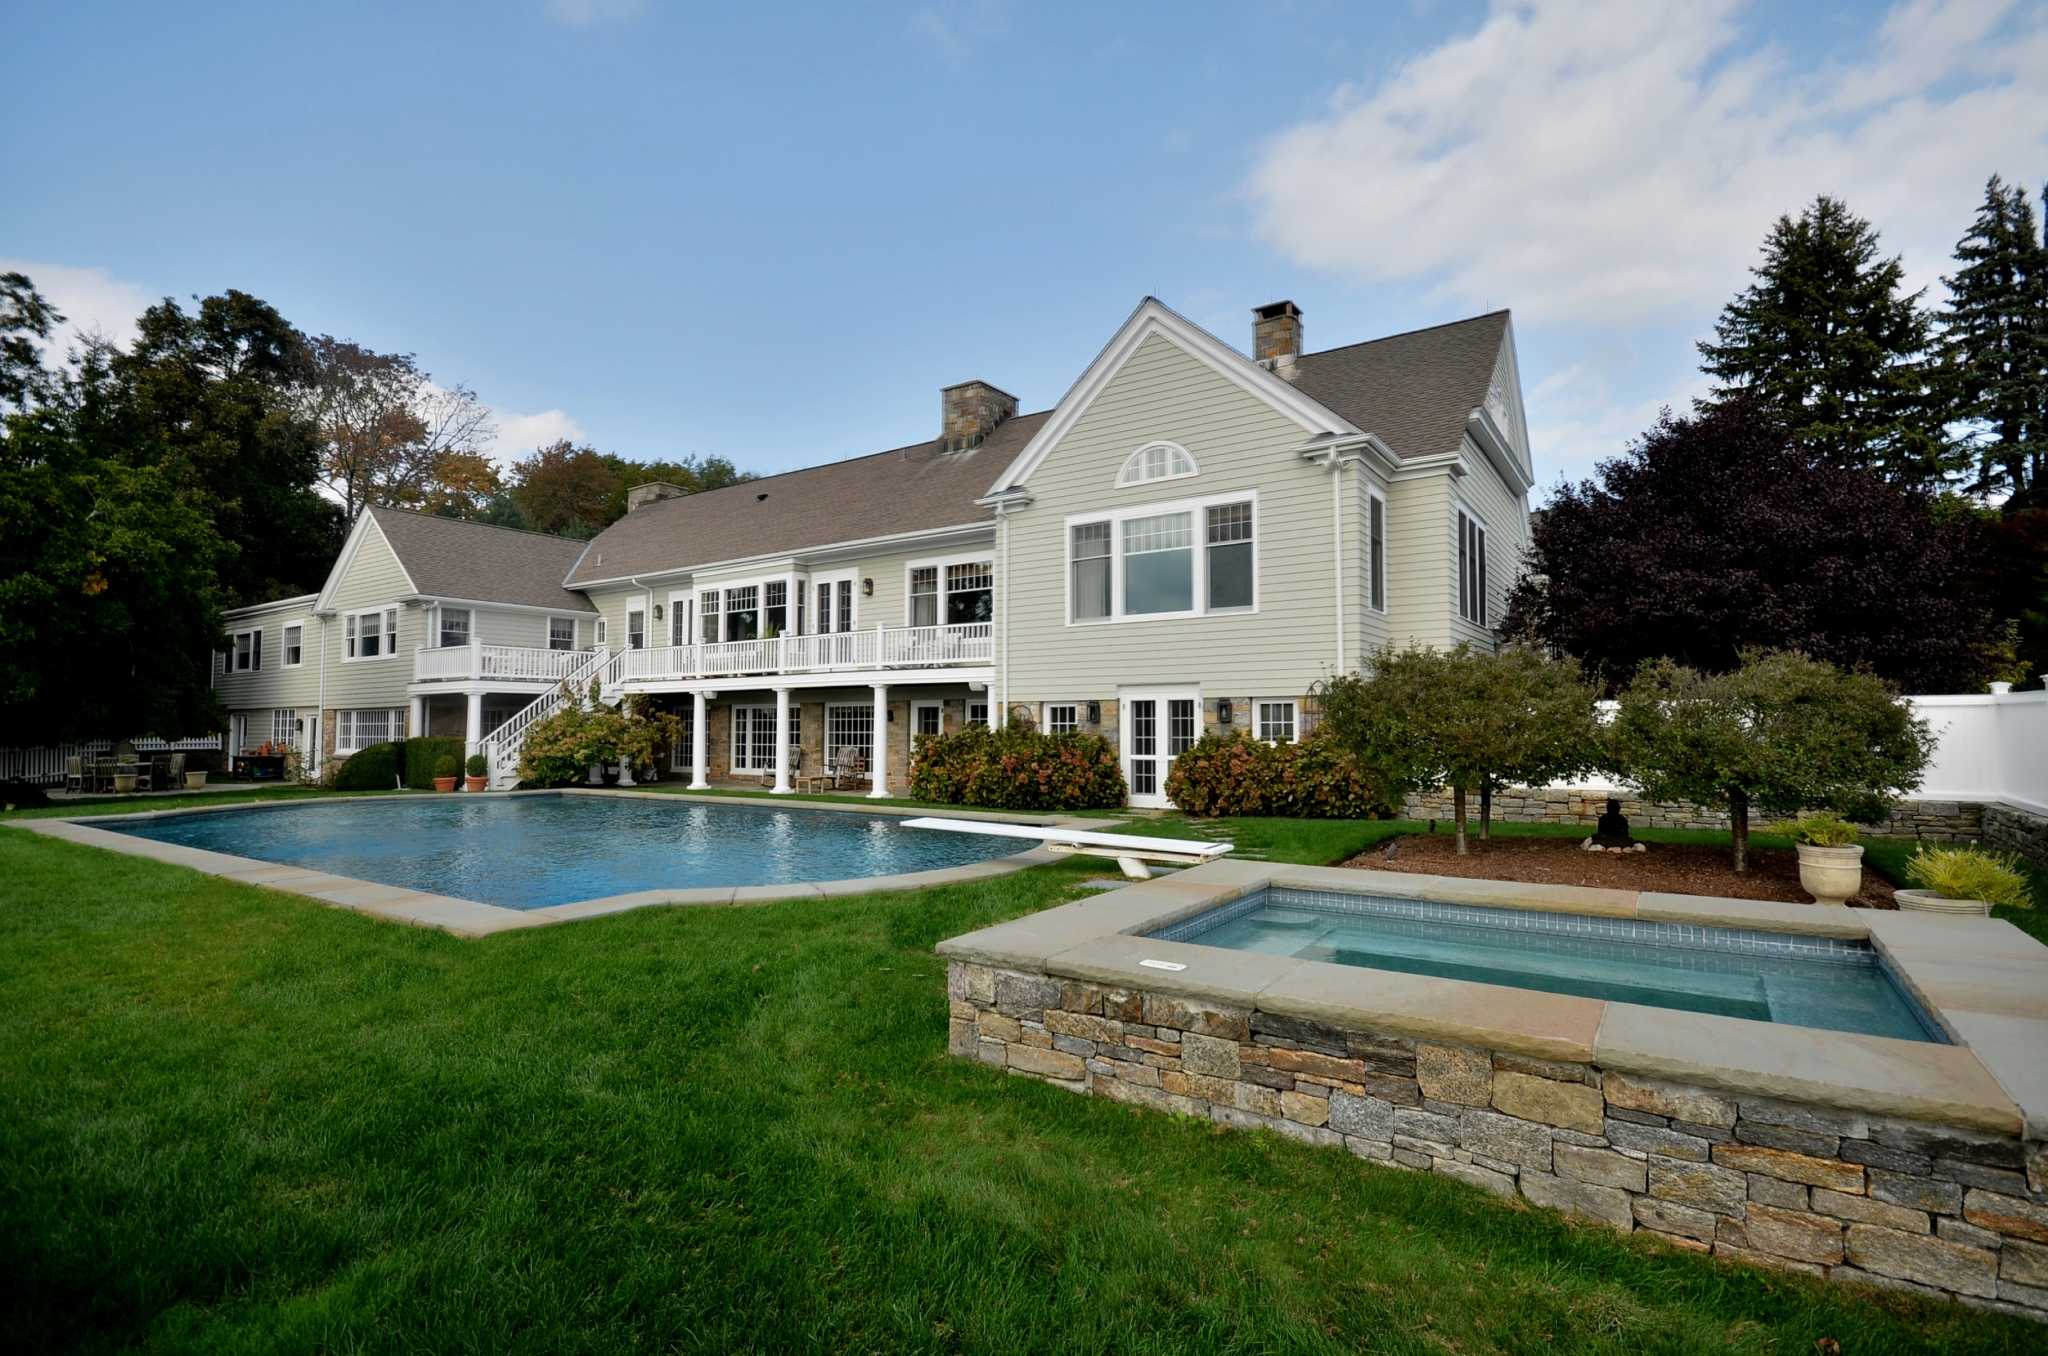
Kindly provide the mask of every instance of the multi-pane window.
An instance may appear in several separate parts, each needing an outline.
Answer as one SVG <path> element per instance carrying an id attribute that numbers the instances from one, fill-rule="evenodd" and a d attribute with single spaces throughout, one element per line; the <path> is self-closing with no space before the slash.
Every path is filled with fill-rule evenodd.
<path id="1" fill-rule="evenodd" d="M 1071 545 L 1072 567 L 1072 613 L 1075 620 L 1105 619 L 1112 615 L 1112 552 L 1111 523 L 1082 523 L 1073 527 Z"/>
<path id="2" fill-rule="evenodd" d="M 472 617 L 470 610 L 444 607 L 438 609 L 439 620 L 437 644 L 443 647 L 468 645 L 471 637 Z"/>
<path id="3" fill-rule="evenodd" d="M 1280 700 L 1261 700 L 1255 703 L 1255 714 L 1257 738 L 1272 743 L 1292 743 L 1297 739 L 1298 719 L 1297 703 L 1292 699 Z"/>
<path id="4" fill-rule="evenodd" d="M 937 624 L 939 612 L 939 571 L 937 566 L 914 567 L 910 572 L 909 590 L 910 606 L 910 626 L 931 626 Z"/>
<path id="5" fill-rule="evenodd" d="M 912 702 L 911 707 L 911 748 L 913 753 L 921 740 L 940 734 L 942 730 L 942 708 L 939 702 Z"/>
<path id="6" fill-rule="evenodd" d="M 282 746 L 292 743 L 296 730 L 296 710 L 289 708 L 278 708 L 272 710 L 272 741 Z"/>
<path id="7" fill-rule="evenodd" d="M 674 646 L 683 646 L 690 643 L 689 609 L 687 600 L 672 596 L 669 602 L 669 645 Z"/>
<path id="8" fill-rule="evenodd" d="M 701 592 L 699 597 L 700 639 L 707 644 L 722 641 L 721 629 L 722 625 L 721 592 L 715 588 Z"/>
<path id="9" fill-rule="evenodd" d="M 723 597 L 725 612 L 725 639 L 730 641 L 753 640 L 760 635 L 759 585 L 749 585 L 723 590 Z"/>
<path id="10" fill-rule="evenodd" d="M 1462 509 L 1457 514 L 1458 548 L 1459 610 L 1463 620 L 1483 626 L 1487 624 L 1487 575 L 1486 528 Z"/>
<path id="11" fill-rule="evenodd" d="M 993 562 L 982 561 L 949 565 L 947 569 L 946 590 L 946 623 L 951 624 L 989 623 L 993 615 L 992 600 Z"/>
<path id="12" fill-rule="evenodd" d="M 680 720 L 677 736 L 672 749 L 672 770 L 679 772 L 694 772 L 694 721 L 695 717 L 694 702 L 687 701 L 682 703 L 677 713 Z"/>
<path id="13" fill-rule="evenodd" d="M 1119 473 L 1118 484 L 1123 486 L 1196 475 L 1197 467 L 1191 455 L 1179 445 L 1168 442 L 1155 442 L 1141 447 L 1126 460 Z"/>
<path id="14" fill-rule="evenodd" d="M 1370 607 L 1378 611 L 1386 611 L 1385 502 L 1377 496 L 1368 496 L 1367 541 Z"/>
<path id="15" fill-rule="evenodd" d="M 284 667 L 297 667 L 303 663 L 303 625 L 299 623 L 289 623 L 284 626 L 282 632 L 283 663 Z"/>
<path id="16" fill-rule="evenodd" d="M 858 756 L 867 767 L 872 767 L 873 707 L 869 704 L 831 704 L 826 710 L 825 753 L 832 766 L 845 766 L 849 759 Z"/>
<path id="17" fill-rule="evenodd" d="M 1075 733 L 1080 729 L 1078 704 L 1070 703 L 1048 703 L 1044 708 L 1044 727 L 1046 732 L 1056 734 Z"/>
<path id="18" fill-rule="evenodd" d="M 373 709 L 336 711 L 336 753 L 348 754 L 395 737 L 404 730 L 404 712 L 392 709 Z"/>
<path id="19" fill-rule="evenodd" d="M 398 610 L 396 607 L 348 614 L 344 618 L 344 655 L 346 660 L 361 660 L 392 657 L 398 652 Z"/>
<path id="20" fill-rule="evenodd" d="M 1253 605 L 1253 520 L 1251 503 L 1241 502 L 1211 506 L 1206 510 L 1207 544 L 1208 606 L 1210 610 L 1247 608 Z"/>
<path id="21" fill-rule="evenodd" d="M 763 587 L 766 629 L 762 633 L 764 637 L 772 638 L 786 632 L 788 628 L 788 582 L 781 580 L 767 582 Z"/>
<path id="22" fill-rule="evenodd" d="M 969 700 L 966 705 L 965 725 L 988 727 L 988 702 Z"/>
<path id="23" fill-rule="evenodd" d="M 853 583 L 851 579 L 842 579 L 836 582 L 836 630 L 840 632 L 850 632 L 853 628 Z"/>
<path id="24" fill-rule="evenodd" d="M 1194 609 L 1194 560 L 1192 514 L 1180 512 L 1128 519 L 1122 523 L 1123 592 L 1122 611 L 1124 615 L 1189 612 Z"/>
<path id="25" fill-rule="evenodd" d="M 735 771 L 772 772 L 776 764 L 775 729 L 777 709 L 773 706 L 735 706 L 733 710 L 732 766 Z M 793 748 L 801 745 L 801 708 L 792 703 L 789 708 L 788 742 Z"/>
<path id="26" fill-rule="evenodd" d="M 574 618 L 560 617 L 550 617 L 548 625 L 548 647 L 551 651 L 564 652 L 573 651 L 576 647 L 576 623 Z"/>
<path id="27" fill-rule="evenodd" d="M 627 647 L 636 650 L 645 648 L 646 638 L 645 624 L 646 616 L 643 608 L 632 608 L 626 612 Z"/>
<path id="28" fill-rule="evenodd" d="M 260 671 L 261 666 L 262 630 L 234 632 L 231 653 L 233 670 L 237 672 Z"/>

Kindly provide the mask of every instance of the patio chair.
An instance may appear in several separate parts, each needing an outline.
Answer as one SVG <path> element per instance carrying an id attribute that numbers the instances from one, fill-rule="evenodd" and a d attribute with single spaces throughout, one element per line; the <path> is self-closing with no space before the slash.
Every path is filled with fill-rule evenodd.
<path id="1" fill-rule="evenodd" d="M 169 755 L 165 762 L 164 784 L 166 788 L 175 790 L 181 788 L 184 782 L 187 754 L 183 752 L 177 752 Z"/>
<path id="2" fill-rule="evenodd" d="M 70 792 L 83 792 L 85 788 L 85 772 L 82 758 L 78 756 L 67 756 L 65 760 L 65 791 Z"/>

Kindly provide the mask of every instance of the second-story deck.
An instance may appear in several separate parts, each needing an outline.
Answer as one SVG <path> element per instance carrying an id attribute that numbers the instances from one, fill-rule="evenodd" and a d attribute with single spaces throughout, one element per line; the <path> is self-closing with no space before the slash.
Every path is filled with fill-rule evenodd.
<path id="1" fill-rule="evenodd" d="M 909 670 L 947 670 L 983 668 L 993 665 L 993 627 L 988 622 L 947 625 L 882 627 L 863 630 L 627 650 L 623 655 L 618 681 L 628 687 L 745 677 L 881 674 Z"/>
<path id="2" fill-rule="evenodd" d="M 466 645 L 420 648 L 414 651 L 414 683 L 490 682 L 518 689 L 528 687 L 543 688 L 562 679 L 592 656 L 590 650 L 568 650 L 487 644 L 474 640 Z"/>

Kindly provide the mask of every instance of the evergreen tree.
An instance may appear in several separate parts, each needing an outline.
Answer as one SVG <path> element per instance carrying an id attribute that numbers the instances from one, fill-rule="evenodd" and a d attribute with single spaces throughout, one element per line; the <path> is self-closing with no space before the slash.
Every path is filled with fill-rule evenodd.
<path id="1" fill-rule="evenodd" d="M 1944 391 L 1951 403 L 1951 417 L 1973 426 L 1968 441 L 1978 456 L 1973 492 L 2006 495 L 2008 512 L 2048 503 L 2048 321 L 2048 254 L 2027 193 L 1992 176 L 1973 224 L 1956 246 L 1957 271 L 1945 280 L 1951 296 L 1941 318 Z"/>
<path id="2" fill-rule="evenodd" d="M 1704 371 L 1718 379 L 1715 400 L 1750 391 L 1779 407 L 1799 444 L 1836 465 L 1872 469 L 1900 483 L 1925 484 L 1943 479 L 1956 465 L 1925 357 L 1931 326 L 1919 293 L 1902 294 L 1900 260 L 1879 258 L 1876 231 L 1836 199 L 1822 195 L 1796 220 L 1781 216 L 1763 246 L 1763 262 L 1752 270 L 1755 281 L 1725 307 L 1716 325 L 1716 341 L 1699 343 Z"/>

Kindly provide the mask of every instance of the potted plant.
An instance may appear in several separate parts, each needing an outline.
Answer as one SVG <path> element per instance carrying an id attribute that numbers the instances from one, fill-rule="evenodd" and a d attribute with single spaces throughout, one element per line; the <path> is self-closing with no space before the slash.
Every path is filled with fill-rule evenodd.
<path id="1" fill-rule="evenodd" d="M 1861 891 L 1863 846 L 1856 842 L 1859 832 L 1855 825 L 1830 812 L 1821 812 L 1774 826 L 1774 831 L 1794 837 L 1798 857 L 1801 886 L 1820 904 L 1840 906 Z"/>
<path id="2" fill-rule="evenodd" d="M 197 790 L 204 789 L 207 783 L 208 771 L 204 769 L 188 769 L 184 775 L 185 786 L 189 790 Z"/>
<path id="3" fill-rule="evenodd" d="M 487 758 L 482 753 L 474 753 L 469 756 L 466 763 L 466 790 L 470 792 L 480 792 L 487 789 L 489 766 Z"/>
<path id="4" fill-rule="evenodd" d="M 2021 909 L 2033 907 L 2032 892 L 2015 856 L 1994 854 L 1972 845 L 1949 847 L 1929 847 L 1923 844 L 1908 861 L 1904 872 L 1917 888 L 1897 890 L 1895 900 L 1901 910 L 1987 916 L 1996 904 Z"/>
<path id="5" fill-rule="evenodd" d="M 452 792 L 455 788 L 458 778 L 458 762 L 453 754 L 442 755 L 435 767 L 432 782 L 436 792 Z"/>

